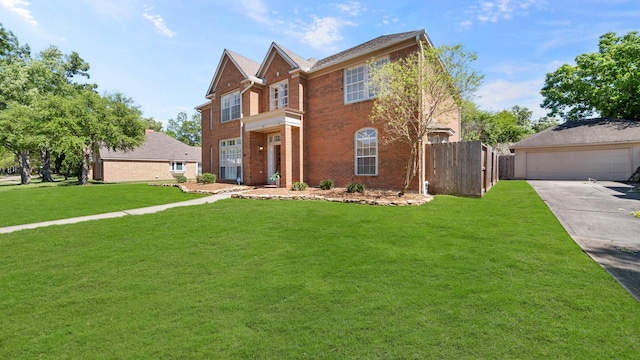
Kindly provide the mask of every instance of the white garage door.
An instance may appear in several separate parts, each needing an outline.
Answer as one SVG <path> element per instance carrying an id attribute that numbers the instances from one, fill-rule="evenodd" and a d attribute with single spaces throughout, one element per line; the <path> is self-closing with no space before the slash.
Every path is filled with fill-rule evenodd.
<path id="1" fill-rule="evenodd" d="M 526 179 L 573 180 L 586 180 L 589 178 L 600 180 L 611 180 L 624 181 L 628 179 L 630 175 L 630 150 L 627 148 L 623 149 L 610 149 L 575 151 L 560 151 L 527 153 L 526 162 Z"/>

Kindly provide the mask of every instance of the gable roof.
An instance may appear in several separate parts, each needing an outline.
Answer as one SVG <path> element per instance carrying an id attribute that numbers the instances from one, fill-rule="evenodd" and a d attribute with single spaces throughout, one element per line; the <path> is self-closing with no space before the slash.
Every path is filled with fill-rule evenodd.
<path id="1" fill-rule="evenodd" d="M 570 121 L 544 130 L 518 142 L 511 147 L 511 149 L 526 148 L 557 147 L 562 146 L 606 144 L 618 143 L 640 142 L 640 121 L 606 118 L 595 118 L 593 119 L 585 119 L 577 121 Z"/>
<path id="2" fill-rule="evenodd" d="M 164 133 L 160 132 L 152 132 L 145 135 L 145 142 L 137 148 L 126 152 L 122 151 L 113 151 L 103 147 L 100 150 L 100 157 L 104 160 L 132 160 L 155 161 L 182 161 L 201 162 L 201 147 L 191 146 L 187 145 Z"/>
<path id="3" fill-rule="evenodd" d="M 312 68 L 312 70 L 316 70 L 336 64 L 383 48 L 388 47 L 419 36 L 423 38 L 431 47 L 432 45 L 430 40 L 426 35 L 425 29 L 415 31 L 399 33 L 381 36 L 351 48 L 317 61 Z"/>
<path id="4" fill-rule="evenodd" d="M 227 49 L 225 49 L 218 64 L 216 71 L 205 96 L 206 97 L 214 93 L 218 81 L 224 67 L 230 61 L 242 74 L 245 80 L 253 81 L 261 84 L 263 81 L 257 77 L 255 77 L 261 65 L 241 55 Z M 229 60 L 225 62 L 225 58 Z"/>
<path id="5" fill-rule="evenodd" d="M 272 43 L 261 65 L 256 62 L 225 48 L 213 78 L 205 96 L 209 97 L 213 94 L 220 76 L 229 60 L 241 72 L 245 80 L 253 81 L 259 84 L 265 84 L 265 80 L 261 78 L 265 69 L 273 58 L 274 51 L 279 53 L 286 61 L 290 63 L 293 69 L 299 69 L 305 72 L 309 73 L 379 50 L 390 47 L 408 40 L 420 38 L 430 46 L 434 46 L 423 28 L 422 30 L 413 31 L 380 36 L 376 38 L 320 60 L 312 59 L 305 59 L 276 43 Z"/>
<path id="6" fill-rule="evenodd" d="M 256 73 L 256 77 L 260 77 L 264 76 L 264 72 L 269 65 L 273 59 L 275 53 L 277 53 L 294 69 L 299 69 L 304 71 L 309 72 L 312 66 L 315 64 L 316 60 L 312 59 L 306 60 L 301 57 L 278 44 L 273 42 L 270 47 L 265 58 Z"/>

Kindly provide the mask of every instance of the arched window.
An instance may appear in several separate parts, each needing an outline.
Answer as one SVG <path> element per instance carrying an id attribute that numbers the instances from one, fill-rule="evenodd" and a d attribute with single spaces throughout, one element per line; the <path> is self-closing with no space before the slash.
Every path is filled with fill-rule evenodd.
<path id="1" fill-rule="evenodd" d="M 367 128 L 356 131 L 355 135 L 355 175 L 364 176 L 373 176 L 377 175 L 378 161 L 378 145 L 377 130 L 370 128 Z"/>

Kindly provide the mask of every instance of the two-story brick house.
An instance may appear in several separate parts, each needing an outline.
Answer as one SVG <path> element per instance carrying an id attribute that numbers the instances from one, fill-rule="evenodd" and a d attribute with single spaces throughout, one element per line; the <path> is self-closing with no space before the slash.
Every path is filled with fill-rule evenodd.
<path id="1" fill-rule="evenodd" d="M 337 187 L 353 182 L 363 183 L 369 188 L 402 189 L 409 148 L 401 143 L 383 144 L 383 127 L 369 120 L 374 96 L 368 87 L 368 62 L 374 59 L 378 61 L 392 61 L 418 50 L 421 45 L 432 46 L 424 30 L 382 36 L 321 60 L 310 59 L 306 60 L 275 43 L 271 44 L 264 59 L 260 64 L 228 50 L 224 51 L 206 95 L 209 101 L 195 108 L 202 114 L 202 159 L 203 171 L 217 174 L 220 181 L 241 181 L 246 184 L 257 185 L 271 183 L 270 177 L 277 171 L 281 174 L 281 186 L 289 187 L 294 181 L 304 181 L 316 187 L 323 178 L 333 179 Z M 450 118 L 440 119 L 429 136 L 431 141 L 459 141 L 460 127 L 459 114 L 452 114 Z M 409 190 L 420 191 L 424 176 L 417 176 Z"/>

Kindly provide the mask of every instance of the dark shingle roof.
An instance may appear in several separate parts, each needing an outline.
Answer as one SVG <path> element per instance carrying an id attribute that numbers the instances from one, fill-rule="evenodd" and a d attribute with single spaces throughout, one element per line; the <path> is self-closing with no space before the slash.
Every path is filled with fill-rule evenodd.
<path id="1" fill-rule="evenodd" d="M 361 55 L 371 52 L 378 49 L 398 43 L 411 38 L 425 34 L 425 30 L 419 30 L 415 31 L 407 32 L 381 36 L 346 50 L 317 61 L 311 70 L 324 67 Z"/>
<path id="2" fill-rule="evenodd" d="M 237 65 L 242 73 L 243 72 L 246 77 L 255 80 L 260 80 L 255 76 L 261 65 L 254 61 L 232 51 L 226 50 L 228 54 Z"/>
<path id="3" fill-rule="evenodd" d="M 122 151 L 112 151 L 106 148 L 100 148 L 100 154 L 102 159 L 111 160 L 125 160 L 168 161 L 184 161 L 201 162 L 201 148 L 187 145 L 164 133 L 160 132 L 153 132 L 145 135 L 145 141 L 140 147 L 126 152 Z"/>
<path id="4" fill-rule="evenodd" d="M 547 129 L 539 133 L 530 136 L 511 146 L 512 149 L 523 148 L 532 148 L 561 146 L 603 144 L 633 142 L 640 142 L 640 121 L 605 118 L 597 118 L 566 122 Z"/>
<path id="5" fill-rule="evenodd" d="M 293 61 L 297 64 L 299 68 L 305 71 L 309 71 L 314 65 L 317 61 L 316 59 L 305 59 L 301 57 L 280 45 L 281 44 L 274 44 L 282 51 Z"/>

